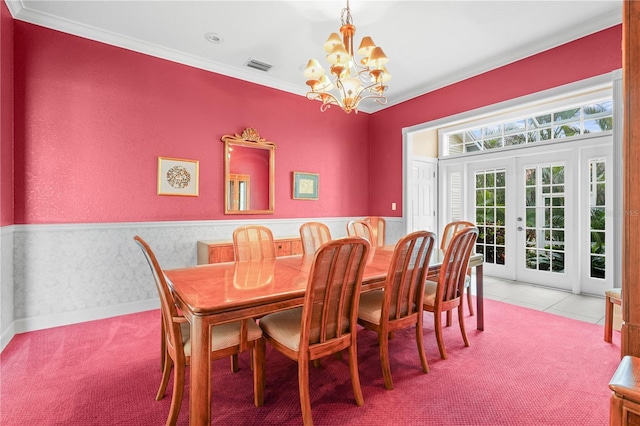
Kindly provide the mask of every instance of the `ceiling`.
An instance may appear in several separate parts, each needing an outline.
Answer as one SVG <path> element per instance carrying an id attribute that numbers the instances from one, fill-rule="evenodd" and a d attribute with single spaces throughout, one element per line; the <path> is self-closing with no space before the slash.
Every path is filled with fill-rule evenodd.
<path id="1" fill-rule="evenodd" d="M 56 1 L 5 0 L 14 18 L 57 30 L 304 96 L 307 90 L 301 69 L 311 57 L 316 57 L 327 70 L 322 45 L 331 32 L 338 32 L 341 12 L 347 1 L 244 1 L 90 0 Z M 386 69 L 393 75 L 388 84 L 386 107 L 371 103 L 360 106 L 360 110 L 371 113 L 450 84 L 523 58 L 620 23 L 622 18 L 622 0 L 482 1 L 378 1 L 350 0 L 350 6 L 356 30 L 356 47 L 362 37 L 369 34 L 390 59 Z M 250 58 L 272 65 L 268 73 L 245 66 Z M 206 33 L 217 33 L 223 41 L 215 45 L 205 38 Z"/>

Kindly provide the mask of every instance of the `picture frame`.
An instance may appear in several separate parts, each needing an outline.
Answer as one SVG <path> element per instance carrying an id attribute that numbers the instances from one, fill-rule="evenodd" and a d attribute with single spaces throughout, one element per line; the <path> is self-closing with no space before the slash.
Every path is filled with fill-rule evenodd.
<path id="1" fill-rule="evenodd" d="M 195 160 L 166 157 L 158 157 L 158 162 L 157 195 L 187 196 L 198 196 L 199 186 L 199 161 Z"/>
<path id="2" fill-rule="evenodd" d="M 301 172 L 293 172 L 293 199 L 310 200 L 318 200 L 319 196 L 319 174 L 315 173 Z"/>

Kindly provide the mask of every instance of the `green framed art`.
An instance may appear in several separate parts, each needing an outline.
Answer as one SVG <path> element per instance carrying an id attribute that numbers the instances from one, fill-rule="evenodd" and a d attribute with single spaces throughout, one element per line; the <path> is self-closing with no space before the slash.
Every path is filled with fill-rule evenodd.
<path id="1" fill-rule="evenodd" d="M 315 173 L 299 172 L 293 172 L 293 199 L 312 200 L 318 200 L 319 190 L 319 174 Z"/>

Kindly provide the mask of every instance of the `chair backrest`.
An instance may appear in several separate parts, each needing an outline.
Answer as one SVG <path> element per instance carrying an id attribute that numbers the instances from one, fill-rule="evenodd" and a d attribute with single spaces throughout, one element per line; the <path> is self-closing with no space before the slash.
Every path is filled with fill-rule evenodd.
<path id="1" fill-rule="evenodd" d="M 475 227 L 468 227 L 457 232 L 451 240 L 444 254 L 438 277 L 439 277 L 435 304 L 444 303 L 455 300 L 463 294 L 469 259 L 474 250 L 479 230 Z"/>
<path id="2" fill-rule="evenodd" d="M 185 363 L 184 356 L 184 351 L 182 345 L 183 340 L 180 325 L 178 322 L 173 321 L 174 318 L 178 318 L 179 316 L 173 295 L 168 285 L 164 274 L 160 266 L 154 253 L 148 244 L 140 236 L 135 236 L 134 240 L 141 249 L 148 263 L 152 273 L 160 301 L 162 315 L 163 327 L 168 350 L 176 357 L 178 357 L 176 362 L 181 361 L 183 366 Z"/>
<path id="3" fill-rule="evenodd" d="M 384 297 L 382 305 L 381 319 L 390 321 L 399 320 L 417 314 L 422 314 L 424 289 L 428 274 L 430 258 L 436 241 L 436 235 L 428 231 L 416 231 L 400 239 L 396 244 L 385 283 Z"/>
<path id="4" fill-rule="evenodd" d="M 371 225 L 373 232 L 374 236 L 377 240 L 377 245 L 385 245 L 386 237 L 385 239 L 386 229 L 386 222 L 384 218 L 376 216 L 368 217 L 363 219 Z"/>
<path id="5" fill-rule="evenodd" d="M 455 234 L 460 230 L 476 226 L 472 223 L 467 221 L 454 221 L 456 222 L 451 222 L 446 225 L 441 236 L 440 247 L 442 250 L 446 250 L 450 242 Z"/>
<path id="6" fill-rule="evenodd" d="M 355 342 L 355 331 L 357 324 L 357 315 L 363 272 L 371 245 L 364 239 L 359 237 L 343 237 L 324 244 L 316 251 L 309 275 L 303 306 L 300 347 L 300 352 L 311 354 L 324 352 L 332 353 L 349 346 L 345 341 Z"/>
<path id="7" fill-rule="evenodd" d="M 276 257 L 276 250 L 273 235 L 270 229 L 264 226 L 258 225 L 247 225 L 236 228 L 233 233 L 234 251 L 235 261 L 267 259 Z"/>
<path id="8" fill-rule="evenodd" d="M 331 236 L 329 228 L 325 224 L 318 222 L 308 222 L 301 225 L 299 230 L 302 242 L 303 250 L 303 254 L 312 254 L 323 244 L 331 240 Z"/>
<path id="9" fill-rule="evenodd" d="M 370 224 L 363 220 L 352 220 L 347 223 L 347 234 L 350 236 L 358 236 L 367 239 L 372 247 L 375 247 L 377 244 L 377 238 L 374 237 L 374 232 Z"/>

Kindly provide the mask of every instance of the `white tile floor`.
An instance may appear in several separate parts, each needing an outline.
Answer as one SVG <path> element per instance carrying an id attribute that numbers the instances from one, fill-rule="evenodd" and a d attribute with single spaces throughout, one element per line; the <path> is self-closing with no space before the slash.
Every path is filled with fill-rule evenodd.
<path id="1" fill-rule="evenodd" d="M 484 276 L 484 294 L 486 298 L 560 315 L 574 319 L 601 325 L 604 325 L 605 305 L 604 296 L 600 297 L 581 295 L 575 295 L 569 292 L 542 287 L 524 283 L 486 276 Z"/>

